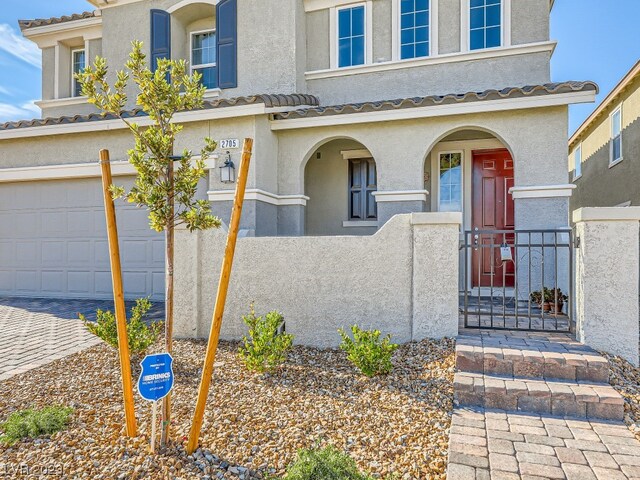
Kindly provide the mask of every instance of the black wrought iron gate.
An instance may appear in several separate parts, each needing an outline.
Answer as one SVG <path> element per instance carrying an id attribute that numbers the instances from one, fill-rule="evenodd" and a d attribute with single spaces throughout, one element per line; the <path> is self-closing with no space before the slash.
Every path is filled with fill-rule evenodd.
<path id="1" fill-rule="evenodd" d="M 573 293 L 573 261 L 574 249 L 573 234 L 570 229 L 552 230 L 481 230 L 465 231 L 461 245 L 460 308 L 466 328 L 508 329 L 542 331 L 570 331 L 572 327 L 574 297 Z"/>

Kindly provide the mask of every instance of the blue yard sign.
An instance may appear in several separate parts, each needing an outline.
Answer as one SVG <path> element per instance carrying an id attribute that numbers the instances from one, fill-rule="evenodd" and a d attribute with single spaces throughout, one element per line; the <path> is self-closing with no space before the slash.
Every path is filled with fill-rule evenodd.
<path id="1" fill-rule="evenodd" d="M 173 359 L 171 355 L 167 353 L 147 355 L 141 363 L 142 369 L 138 383 L 138 389 L 141 396 L 148 401 L 156 401 L 168 395 L 173 387 L 174 381 L 173 368 L 172 370 Z"/>

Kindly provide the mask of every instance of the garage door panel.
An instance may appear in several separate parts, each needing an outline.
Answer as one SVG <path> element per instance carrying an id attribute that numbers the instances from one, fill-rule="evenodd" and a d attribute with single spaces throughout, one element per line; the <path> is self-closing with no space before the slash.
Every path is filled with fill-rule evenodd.
<path id="1" fill-rule="evenodd" d="M 32 295 L 77 298 L 110 298 L 112 294 L 110 267 L 101 182 L 99 178 L 7 183 L 0 188 L 0 289 L 0 295 Z M 134 298 L 151 295 L 155 298 L 162 298 L 164 289 L 164 235 L 150 230 L 146 211 L 120 200 L 116 202 L 119 237 L 126 298 Z M 132 179 L 118 177 L 115 183 L 129 186 L 133 183 Z"/>
<path id="2" fill-rule="evenodd" d="M 16 291 L 24 293 L 37 293 L 40 289 L 40 285 L 38 271 L 34 270 L 18 270 L 16 273 Z"/>
<path id="3" fill-rule="evenodd" d="M 41 263 L 41 259 L 38 253 L 39 247 L 38 242 L 34 241 L 21 241 L 16 244 L 16 261 L 18 265 L 25 266 L 39 265 Z"/>
<path id="4" fill-rule="evenodd" d="M 39 235 L 39 219 L 37 213 L 29 212 L 24 213 L 18 213 L 10 217 L 9 230 L 13 230 L 13 238 L 28 238 Z"/>
<path id="5" fill-rule="evenodd" d="M 88 271 L 69 271 L 67 274 L 67 289 L 69 293 L 76 294 L 82 294 L 87 295 L 91 293 L 93 289 L 92 273 Z"/>
<path id="6" fill-rule="evenodd" d="M 14 276 L 15 271 L 8 270 L 0 270 L 0 291 L 4 290 L 5 291 L 15 291 Z"/>
<path id="7" fill-rule="evenodd" d="M 66 276 L 64 271 L 60 270 L 61 271 L 43 271 L 41 275 L 42 287 L 42 292 L 55 293 L 61 293 L 66 291 Z"/>
<path id="8" fill-rule="evenodd" d="M 8 266 L 13 265 L 15 259 L 14 246 L 14 242 L 10 241 L 0 241 L 0 265 L 4 266 Z"/>
<path id="9" fill-rule="evenodd" d="M 147 283 L 147 279 L 148 275 L 147 272 L 142 271 L 140 272 L 127 272 L 123 274 L 123 280 L 124 288 L 128 291 L 135 295 L 140 296 L 146 296 L 149 289 Z"/>
<path id="10" fill-rule="evenodd" d="M 61 240 L 55 241 L 43 241 L 41 244 L 41 257 L 43 266 L 62 265 L 65 263 L 66 259 L 65 253 L 66 247 L 65 242 Z"/>
<path id="11" fill-rule="evenodd" d="M 67 259 L 69 265 L 86 265 L 91 263 L 92 255 L 92 244 L 91 240 L 80 240 L 76 241 L 71 241 L 67 242 Z"/>
<path id="12" fill-rule="evenodd" d="M 95 210 L 84 210 L 80 211 L 69 211 L 67 214 L 67 222 L 69 234 L 74 234 L 78 232 L 81 232 L 87 235 L 96 236 L 97 232 L 96 224 L 98 219 Z"/>

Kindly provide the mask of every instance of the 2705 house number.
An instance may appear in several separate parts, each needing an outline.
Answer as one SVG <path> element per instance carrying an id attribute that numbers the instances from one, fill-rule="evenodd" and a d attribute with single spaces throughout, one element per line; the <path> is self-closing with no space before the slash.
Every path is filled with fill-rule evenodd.
<path id="1" fill-rule="evenodd" d="M 224 149 L 235 149 L 240 148 L 240 143 L 239 139 L 222 139 L 224 140 L 220 140 L 219 147 L 219 148 Z"/>

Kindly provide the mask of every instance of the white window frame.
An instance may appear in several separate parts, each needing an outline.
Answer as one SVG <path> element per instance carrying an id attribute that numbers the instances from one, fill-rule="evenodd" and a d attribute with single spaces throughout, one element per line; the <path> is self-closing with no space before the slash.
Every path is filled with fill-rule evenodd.
<path id="1" fill-rule="evenodd" d="M 622 103 L 618 107 L 613 110 L 609 117 L 610 134 L 609 151 L 609 167 L 613 167 L 619 163 L 623 160 L 622 140 L 623 134 L 623 116 Z M 619 135 L 620 141 L 620 157 L 616 159 L 613 158 L 613 143 L 615 138 L 614 135 L 614 118 L 617 113 L 619 113 L 620 119 L 620 131 Z"/>
<path id="2" fill-rule="evenodd" d="M 76 84 L 74 67 L 75 59 L 75 54 L 78 52 L 84 52 L 85 56 L 84 67 L 82 68 L 87 68 L 87 60 L 88 50 L 85 46 L 80 48 L 71 49 L 70 55 L 71 55 L 71 63 L 70 67 L 71 73 L 71 83 L 70 98 L 78 98 L 82 97 L 82 94 L 78 95 L 75 94 L 75 88 Z"/>
<path id="3" fill-rule="evenodd" d="M 465 208 L 465 154 L 464 150 L 440 150 L 442 151 L 437 151 L 436 162 L 437 171 L 435 173 L 437 177 L 436 194 L 436 203 L 437 211 L 441 211 L 440 192 L 441 188 L 440 179 L 441 181 L 440 172 L 440 161 L 442 155 L 451 154 L 460 154 L 461 158 L 461 184 L 460 188 L 461 196 L 460 202 L 461 206 L 460 212 L 463 213 Z"/>
<path id="4" fill-rule="evenodd" d="M 470 38 L 471 34 L 470 23 L 470 0 L 461 0 L 461 52 L 478 52 L 497 49 L 511 46 L 511 39 L 512 35 L 511 28 L 511 22 L 512 0 L 502 0 L 501 19 L 501 45 L 497 47 L 493 47 L 482 49 L 470 50 Z"/>
<path id="5" fill-rule="evenodd" d="M 573 179 L 574 181 L 578 179 L 582 176 L 582 142 L 574 149 L 573 155 L 574 167 L 574 174 Z M 579 157 L 577 156 L 579 151 Z"/>
<path id="6" fill-rule="evenodd" d="M 210 33 L 217 34 L 215 28 L 210 28 L 212 29 L 207 29 L 195 31 L 190 32 L 189 54 L 190 74 L 193 75 L 194 70 L 199 69 L 213 67 L 217 67 L 217 55 L 216 58 L 216 62 L 214 63 L 194 65 L 193 62 L 193 44 L 194 36 L 198 34 Z M 210 90 L 217 90 L 218 88 L 207 89 Z M 217 36 L 216 41 L 217 43 Z"/>
<path id="7" fill-rule="evenodd" d="M 401 59 L 401 0 L 393 0 L 392 9 L 392 61 L 414 61 L 437 56 L 439 52 L 438 35 L 438 18 L 439 0 L 430 0 L 429 9 L 429 53 L 427 57 L 418 57 L 407 59 Z"/>
<path id="8" fill-rule="evenodd" d="M 330 64 L 332 69 L 343 70 L 347 70 L 351 68 L 360 68 L 365 65 L 371 65 L 373 62 L 373 48 L 372 35 L 373 29 L 372 4 L 372 0 L 358 1 L 349 3 L 348 1 L 341 5 L 330 8 Z M 365 47 L 365 63 L 360 65 L 341 67 L 338 66 L 339 51 L 338 32 L 338 17 L 341 10 L 353 8 L 360 6 L 364 6 L 365 12 L 365 23 L 364 27 Z"/>

